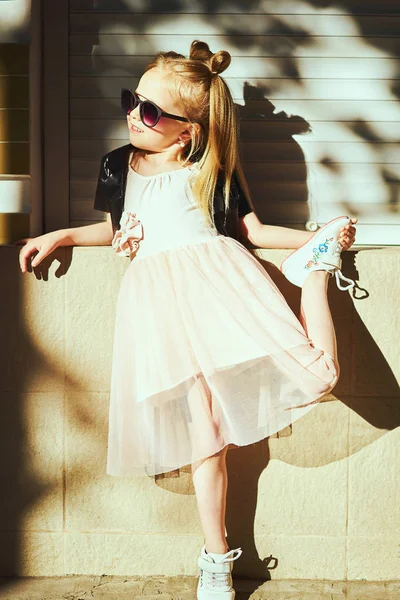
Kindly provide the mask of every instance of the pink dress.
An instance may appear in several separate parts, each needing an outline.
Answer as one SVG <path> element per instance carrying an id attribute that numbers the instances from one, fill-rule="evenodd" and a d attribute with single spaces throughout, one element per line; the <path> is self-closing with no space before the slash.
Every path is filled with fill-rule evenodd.
<path id="1" fill-rule="evenodd" d="M 130 262 L 123 276 L 117 302 L 110 397 L 107 473 L 116 476 L 154 476 L 176 470 L 215 453 L 227 445 L 244 446 L 268 437 L 306 414 L 337 383 L 338 375 L 333 358 L 314 346 L 268 273 L 246 247 L 233 238 L 222 235 L 209 223 L 197 205 L 188 184 L 189 177 L 196 174 L 195 166 L 145 178 L 129 169 L 124 208 L 119 231 L 114 235 L 113 248 L 121 256 L 129 256 Z"/>

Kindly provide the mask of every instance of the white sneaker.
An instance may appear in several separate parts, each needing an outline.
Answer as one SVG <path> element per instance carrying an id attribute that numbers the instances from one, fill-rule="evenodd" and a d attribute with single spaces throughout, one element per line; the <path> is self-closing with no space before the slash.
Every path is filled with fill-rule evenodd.
<path id="1" fill-rule="evenodd" d="M 302 287 L 309 273 L 316 270 L 325 270 L 329 272 L 331 276 L 335 275 L 337 285 L 340 290 L 347 290 L 355 286 L 355 282 L 345 277 L 341 272 L 342 260 L 340 254 L 343 249 L 339 241 L 340 229 L 352 221 L 348 216 L 340 216 L 330 221 L 317 230 L 315 234 L 304 244 L 289 255 L 282 263 L 280 267 L 281 271 L 290 282 L 299 287 Z M 343 287 L 340 283 L 340 279 L 349 283 L 349 285 Z"/>
<path id="2" fill-rule="evenodd" d="M 211 553 L 207 553 L 204 545 L 197 563 L 200 568 L 200 575 L 197 588 L 197 600 L 234 600 L 235 596 L 235 591 L 232 586 L 232 562 L 241 556 L 242 552 L 241 548 L 231 550 L 224 554 Z"/>

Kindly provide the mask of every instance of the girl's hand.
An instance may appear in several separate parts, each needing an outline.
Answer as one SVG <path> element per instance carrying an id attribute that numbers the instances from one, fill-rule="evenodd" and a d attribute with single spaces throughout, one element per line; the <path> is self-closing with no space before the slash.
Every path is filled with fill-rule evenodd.
<path id="1" fill-rule="evenodd" d="M 339 236 L 339 241 L 344 250 L 348 250 L 354 242 L 355 240 L 356 228 L 351 225 L 357 223 L 358 219 L 356 218 L 352 218 L 350 223 L 341 229 Z"/>
<path id="2" fill-rule="evenodd" d="M 19 254 L 19 262 L 22 273 L 26 272 L 28 269 L 28 260 L 34 252 L 39 252 L 30 263 L 32 267 L 35 267 L 58 246 L 62 238 L 59 231 L 55 231 L 33 238 L 24 238 L 13 243 L 16 245 L 25 244 Z"/>

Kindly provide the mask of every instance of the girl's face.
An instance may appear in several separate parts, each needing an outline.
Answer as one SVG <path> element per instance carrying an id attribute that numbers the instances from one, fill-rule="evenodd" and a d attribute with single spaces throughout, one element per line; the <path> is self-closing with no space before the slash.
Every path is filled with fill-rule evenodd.
<path id="1" fill-rule="evenodd" d="M 190 138 L 191 124 L 162 116 L 156 125 L 151 128 L 144 125 L 140 118 L 138 105 L 127 117 L 127 123 L 129 130 L 130 143 L 137 148 L 153 152 L 162 152 L 171 151 L 177 154 L 182 148 L 180 141 L 187 142 Z M 141 78 L 136 91 L 141 100 L 148 99 L 155 103 L 163 111 L 178 116 L 187 117 L 177 95 L 172 94 L 166 81 L 168 73 L 156 68 L 148 70 Z"/>

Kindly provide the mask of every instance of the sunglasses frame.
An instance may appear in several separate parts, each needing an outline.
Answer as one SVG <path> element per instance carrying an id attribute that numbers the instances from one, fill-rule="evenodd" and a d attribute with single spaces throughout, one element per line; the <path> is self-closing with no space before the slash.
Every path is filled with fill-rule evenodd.
<path id="1" fill-rule="evenodd" d="M 161 117 L 164 117 L 180 121 L 189 122 L 187 118 L 171 114 L 164 111 L 157 105 L 153 102 L 147 99 L 141 100 L 138 93 L 130 89 L 126 88 L 121 88 L 121 108 L 126 116 L 133 110 L 135 110 L 139 105 L 139 112 L 141 121 L 146 127 L 151 128 L 155 127 L 158 123 Z M 157 114 L 157 119 L 153 125 L 149 125 L 144 122 L 144 113 L 145 109 L 144 106 L 147 102 L 150 106 L 156 110 Z M 129 112 L 124 108 L 123 103 L 123 96 L 124 92 L 129 92 L 133 99 L 133 103 L 136 105 Z"/>

